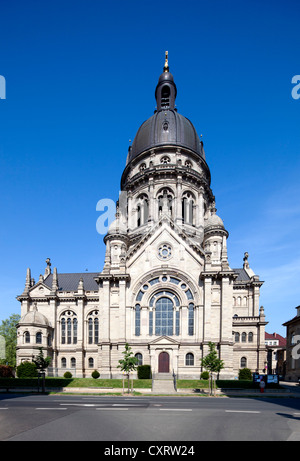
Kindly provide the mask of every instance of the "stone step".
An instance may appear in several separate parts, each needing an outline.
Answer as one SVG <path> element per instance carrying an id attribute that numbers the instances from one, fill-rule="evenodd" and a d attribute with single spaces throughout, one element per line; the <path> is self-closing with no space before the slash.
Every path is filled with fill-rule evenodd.
<path id="1" fill-rule="evenodd" d="M 165 378 L 161 379 L 154 379 L 152 385 L 152 392 L 159 393 L 164 393 L 171 394 L 176 393 L 176 391 L 174 387 L 174 383 L 173 378 L 169 379 Z"/>
<path id="2" fill-rule="evenodd" d="M 153 380 L 154 379 L 163 380 L 172 380 L 173 382 L 173 377 L 172 373 L 156 373 L 152 375 Z"/>

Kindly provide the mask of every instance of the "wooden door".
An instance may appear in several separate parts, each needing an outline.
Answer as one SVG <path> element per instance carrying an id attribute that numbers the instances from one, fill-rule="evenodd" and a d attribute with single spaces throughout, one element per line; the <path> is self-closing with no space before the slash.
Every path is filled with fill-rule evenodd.
<path id="1" fill-rule="evenodd" d="M 158 369 L 159 373 L 169 373 L 169 354 L 166 352 L 161 352 L 159 355 L 159 365 Z"/>

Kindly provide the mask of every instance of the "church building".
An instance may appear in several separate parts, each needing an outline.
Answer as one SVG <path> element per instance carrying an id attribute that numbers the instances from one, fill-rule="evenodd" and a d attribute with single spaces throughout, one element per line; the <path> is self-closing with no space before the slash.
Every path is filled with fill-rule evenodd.
<path id="1" fill-rule="evenodd" d="M 56 267 L 52 269 L 50 260 L 46 259 L 46 269 L 36 283 L 28 268 L 24 292 L 16 298 L 21 302 L 21 319 L 18 325 L 17 364 L 38 354 L 38 348 L 43 346 L 44 354 L 52 357 L 51 374 L 61 377 L 67 370 L 77 377 L 90 377 L 93 370 L 98 370 L 101 378 L 121 378 L 118 366 L 126 342 L 130 345 L 140 364 L 150 364 L 153 373 L 175 373 L 177 378 L 199 378 L 202 371 L 201 360 L 207 355 L 209 342 L 215 343 L 218 354 L 225 365 L 219 376 L 224 379 L 237 377 L 239 369 L 246 367 L 262 373 L 266 364 L 265 328 L 266 322 L 263 307 L 259 307 L 260 288 L 263 283 L 249 266 L 247 252 L 241 268 L 230 268 L 227 252 L 228 231 L 216 211 L 215 198 L 211 189 L 211 177 L 202 142 L 190 120 L 178 112 L 175 103 L 177 91 L 173 75 L 169 72 L 168 53 L 155 90 L 156 109 L 153 115 L 140 126 L 128 151 L 125 167 L 121 179 L 121 195 L 116 207 L 116 216 L 104 238 L 106 252 L 102 271 L 78 273 L 60 273 Z"/>

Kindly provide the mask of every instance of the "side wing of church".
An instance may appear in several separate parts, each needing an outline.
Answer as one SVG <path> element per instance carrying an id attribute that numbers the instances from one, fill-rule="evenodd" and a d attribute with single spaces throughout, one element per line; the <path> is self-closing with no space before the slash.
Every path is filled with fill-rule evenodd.
<path id="1" fill-rule="evenodd" d="M 102 272 L 58 273 L 48 258 L 45 273 L 35 283 L 28 268 L 24 292 L 16 298 L 21 302 L 21 319 L 18 325 L 17 362 L 30 361 L 42 345 L 46 355 L 52 356 L 52 373 L 61 377 L 68 369 L 76 377 L 89 377 L 96 368 L 102 378 L 121 377 L 117 367 L 127 341 L 141 364 L 150 364 L 153 373 L 175 373 L 178 378 L 199 378 L 201 371 L 201 360 L 208 352 L 208 342 L 214 342 L 225 367 L 220 374 L 223 379 L 236 377 L 239 369 L 245 367 L 263 372 L 266 361 L 264 309 L 259 307 L 259 294 L 262 283 L 249 266 L 247 252 L 241 268 L 234 269 L 230 267 L 227 254 L 227 239 L 229 235 L 221 218 L 216 214 L 215 199 L 210 186 L 211 178 L 202 143 L 192 123 L 177 111 L 175 104 L 177 90 L 173 75 L 169 72 L 167 54 L 165 65 L 155 90 L 157 108 L 152 116 L 141 125 L 128 152 L 126 164 L 121 180 L 122 193 L 117 204 L 116 218 L 104 238 L 106 253 Z"/>

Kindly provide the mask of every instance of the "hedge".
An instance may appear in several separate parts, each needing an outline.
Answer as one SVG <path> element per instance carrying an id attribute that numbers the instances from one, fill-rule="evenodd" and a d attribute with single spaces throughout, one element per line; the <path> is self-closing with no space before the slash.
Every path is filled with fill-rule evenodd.
<path id="1" fill-rule="evenodd" d="M 137 369 L 138 380 L 139 379 L 150 379 L 151 377 L 151 369 L 150 365 L 139 365 Z"/>

